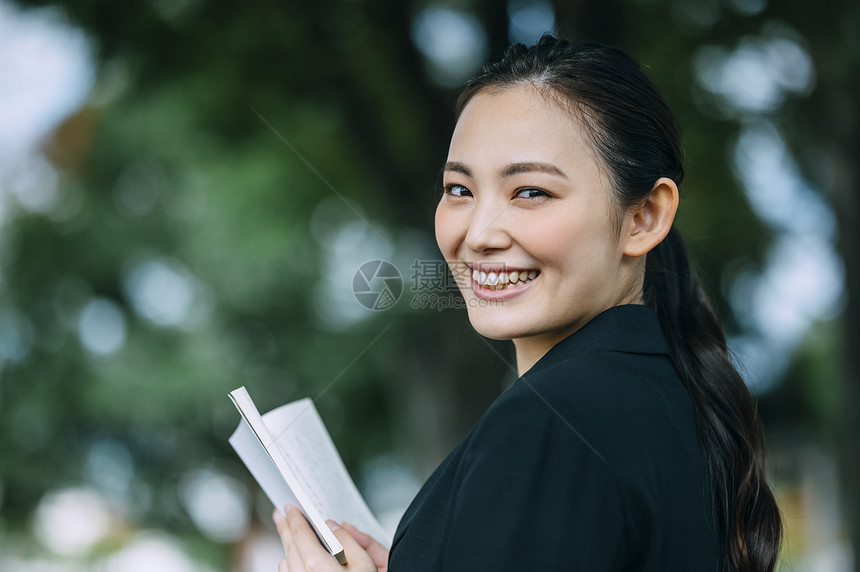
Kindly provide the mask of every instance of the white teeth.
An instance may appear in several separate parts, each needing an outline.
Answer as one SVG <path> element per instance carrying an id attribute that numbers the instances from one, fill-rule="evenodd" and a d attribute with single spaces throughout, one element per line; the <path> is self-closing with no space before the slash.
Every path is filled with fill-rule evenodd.
<path id="1" fill-rule="evenodd" d="M 493 272 L 486 272 L 473 269 L 472 274 L 472 279 L 476 282 L 485 287 L 497 290 L 523 285 L 529 281 L 535 279 L 540 273 L 534 270 L 529 271 Z"/>

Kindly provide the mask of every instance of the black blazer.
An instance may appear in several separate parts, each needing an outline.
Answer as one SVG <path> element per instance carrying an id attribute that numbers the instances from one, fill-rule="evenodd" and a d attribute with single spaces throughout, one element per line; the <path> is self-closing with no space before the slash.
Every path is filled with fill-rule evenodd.
<path id="1" fill-rule="evenodd" d="M 390 572 L 447 571 L 510 571 L 541 570 L 698 572 L 717 570 L 717 545 L 711 495 L 690 401 L 671 364 L 656 315 L 646 306 L 631 305 L 611 308 L 558 344 L 489 407 L 475 426 L 428 479 L 398 525 L 390 555 Z"/>

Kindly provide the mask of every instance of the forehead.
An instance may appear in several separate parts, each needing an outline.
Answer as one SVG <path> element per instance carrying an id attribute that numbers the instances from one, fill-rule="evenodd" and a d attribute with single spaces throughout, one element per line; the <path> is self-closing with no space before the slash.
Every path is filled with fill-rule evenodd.
<path id="1" fill-rule="evenodd" d="M 474 96 L 462 111 L 453 134 L 449 151 L 449 161 L 498 164 L 521 161 L 538 161 L 563 165 L 595 161 L 590 141 L 576 114 L 565 108 L 551 95 L 528 84 L 497 90 L 485 90 Z"/>

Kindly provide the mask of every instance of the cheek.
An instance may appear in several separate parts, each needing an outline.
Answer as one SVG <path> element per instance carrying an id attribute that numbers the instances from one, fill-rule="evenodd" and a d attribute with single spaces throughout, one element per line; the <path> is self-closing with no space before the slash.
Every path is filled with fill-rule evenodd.
<path id="1" fill-rule="evenodd" d="M 532 221 L 527 225 L 522 225 L 519 240 L 528 251 L 538 258 L 550 263 L 554 261 L 560 262 L 572 256 L 589 239 L 587 230 L 581 221 L 569 216 L 555 216 L 551 217 L 545 217 Z"/>
<path id="2" fill-rule="evenodd" d="M 521 244 L 534 256 L 545 264 L 564 268 L 573 263 L 580 265 L 592 261 L 596 258 L 605 259 L 605 249 L 610 240 L 605 228 L 596 222 L 593 217 L 581 217 L 572 212 L 564 216 L 547 217 L 523 227 L 528 229 L 527 236 L 524 232 L 519 235 Z"/>
<path id="3" fill-rule="evenodd" d="M 462 216 L 458 216 L 452 209 L 445 205 L 443 201 L 437 207 L 435 218 L 435 232 L 437 244 L 443 255 L 447 258 L 453 258 L 457 248 L 466 232 L 461 228 L 463 225 Z"/>

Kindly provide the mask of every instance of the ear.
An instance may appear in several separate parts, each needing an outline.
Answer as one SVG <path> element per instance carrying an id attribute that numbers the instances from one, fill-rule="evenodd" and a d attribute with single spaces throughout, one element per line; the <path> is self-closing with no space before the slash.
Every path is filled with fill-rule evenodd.
<path id="1" fill-rule="evenodd" d="M 671 229 L 679 202 L 679 192 L 676 183 L 671 179 L 663 177 L 656 181 L 648 198 L 638 207 L 626 214 L 621 238 L 624 254 L 631 257 L 640 257 L 646 254 L 662 241 Z"/>

